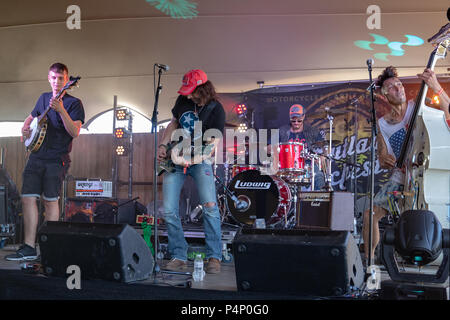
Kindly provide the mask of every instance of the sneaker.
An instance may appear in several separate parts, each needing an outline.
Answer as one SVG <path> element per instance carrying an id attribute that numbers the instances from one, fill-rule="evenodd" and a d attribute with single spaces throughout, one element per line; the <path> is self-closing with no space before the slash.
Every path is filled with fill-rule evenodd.
<path id="1" fill-rule="evenodd" d="M 166 270 L 175 271 L 182 271 L 187 269 L 187 262 L 179 259 L 174 258 L 166 264 L 165 268 Z"/>
<path id="2" fill-rule="evenodd" d="M 206 269 L 206 273 L 213 274 L 215 274 L 220 273 L 221 267 L 220 261 L 218 259 L 214 258 L 209 258 L 208 263 Z"/>
<path id="3" fill-rule="evenodd" d="M 24 260 L 29 261 L 38 259 L 37 258 L 37 253 L 36 249 L 26 244 L 23 244 L 16 252 L 16 253 L 5 256 L 5 259 L 9 261 L 20 261 Z"/>

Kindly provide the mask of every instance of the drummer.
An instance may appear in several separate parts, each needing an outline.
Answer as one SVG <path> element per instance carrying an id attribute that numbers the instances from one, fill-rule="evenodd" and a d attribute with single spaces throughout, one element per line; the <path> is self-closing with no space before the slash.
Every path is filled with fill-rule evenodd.
<path id="1" fill-rule="evenodd" d="M 293 142 L 298 142 L 303 143 L 305 149 L 311 149 L 313 144 L 324 140 L 319 130 L 318 130 L 305 122 L 305 110 L 303 106 L 299 104 L 295 104 L 290 107 L 289 114 L 290 123 L 281 127 L 279 131 L 279 139 L 280 143 Z M 321 190 L 325 185 L 325 179 L 322 171 L 315 163 L 314 170 L 315 174 L 314 185 L 314 190 Z M 325 158 L 321 156 L 321 162 L 325 164 Z M 305 161 L 310 164 L 310 159 Z"/>

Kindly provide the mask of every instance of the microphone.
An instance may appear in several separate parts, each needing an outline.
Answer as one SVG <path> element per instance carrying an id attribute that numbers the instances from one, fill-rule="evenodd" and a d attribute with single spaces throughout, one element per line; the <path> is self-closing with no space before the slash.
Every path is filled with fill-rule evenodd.
<path id="1" fill-rule="evenodd" d="M 241 211 L 247 209 L 248 207 L 248 203 L 245 201 L 237 200 L 237 202 L 235 202 L 235 206 L 237 210 Z"/>
<path id="2" fill-rule="evenodd" d="M 376 83 L 378 81 L 373 81 L 370 85 L 366 90 L 366 91 L 370 91 L 372 89 L 370 88 L 376 89 L 381 87 L 379 86 L 377 86 Z"/>
<path id="3" fill-rule="evenodd" d="M 246 201 L 239 200 L 234 194 L 230 194 L 230 196 L 235 205 L 235 208 L 240 211 L 246 210 L 248 207 L 248 202 Z"/>
<path id="4" fill-rule="evenodd" d="M 368 66 L 372 66 L 374 64 L 374 60 L 370 58 L 370 59 L 367 60 L 366 63 Z"/>
<path id="5" fill-rule="evenodd" d="M 164 69 L 162 70 L 167 71 L 171 68 L 167 65 L 156 63 L 155 63 L 155 67 L 156 66 L 159 68 Z"/>

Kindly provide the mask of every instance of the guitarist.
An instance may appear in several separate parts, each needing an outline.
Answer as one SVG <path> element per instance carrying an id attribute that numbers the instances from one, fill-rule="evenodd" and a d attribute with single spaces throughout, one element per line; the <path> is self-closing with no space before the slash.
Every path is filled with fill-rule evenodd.
<path id="1" fill-rule="evenodd" d="M 379 222 L 389 211 L 389 192 L 398 191 L 403 191 L 404 173 L 396 166 L 396 162 L 401 152 L 402 145 L 405 138 L 409 121 L 414 108 L 414 101 L 406 101 L 406 97 L 404 88 L 401 82 L 398 78 L 396 68 L 391 66 L 386 68 L 378 78 L 376 86 L 381 88 L 382 97 L 388 102 L 390 109 L 383 117 L 378 120 L 377 151 L 378 158 L 381 168 L 389 170 L 392 174 L 389 179 L 380 189 L 373 199 L 374 209 L 373 223 L 372 227 L 373 235 L 371 257 L 374 257 L 375 250 L 379 240 Z M 429 69 L 425 69 L 423 73 L 418 75 L 419 79 L 424 80 L 427 85 L 447 103 L 449 102 L 448 97 L 443 91 L 440 86 L 433 71 Z M 370 208 L 364 212 L 363 227 L 364 250 L 366 261 L 368 260 L 369 250 L 368 246 L 369 238 L 369 218 Z"/>
<path id="2" fill-rule="evenodd" d="M 69 154 L 71 150 L 73 138 L 78 137 L 84 118 L 84 110 L 81 100 L 65 93 L 58 99 L 54 99 L 69 80 L 67 67 L 61 63 L 55 63 L 49 67 L 48 78 L 52 91 L 44 93 L 40 96 L 33 110 L 23 123 L 22 134 L 25 139 L 30 136 L 30 125 L 33 119 L 43 113 L 48 107 L 52 108 L 47 114 L 48 125 L 45 138 L 40 148 L 35 152 L 31 153 L 28 160 L 23 173 L 22 200 L 22 206 L 24 221 L 24 243 L 15 253 L 4 257 L 8 260 L 18 261 L 23 260 L 33 260 L 37 258 L 37 254 L 35 246 L 35 241 L 38 222 L 38 209 L 36 200 L 42 196 L 45 210 L 45 221 L 59 221 L 59 199 L 61 186 L 70 165 L 70 159 Z"/>
<path id="3" fill-rule="evenodd" d="M 190 175 L 194 179 L 199 194 L 200 202 L 203 206 L 204 227 L 206 250 L 206 257 L 208 261 L 206 268 L 206 273 L 219 273 L 222 254 L 220 213 L 217 204 L 217 198 L 214 177 L 211 163 L 202 159 L 198 161 L 187 160 L 184 156 L 182 161 L 177 164 L 174 172 L 165 172 L 163 176 L 163 189 L 164 217 L 168 232 L 168 248 L 172 259 L 164 268 L 168 270 L 177 271 L 187 270 L 187 252 L 188 246 L 184 236 L 179 213 L 179 202 L 180 194 L 186 175 Z M 184 75 L 182 85 L 178 93 L 180 94 L 172 110 L 173 118 L 164 132 L 157 153 L 158 160 L 163 162 L 168 156 L 167 145 L 176 129 L 190 133 L 191 142 L 197 137 L 193 137 L 194 127 L 198 120 L 202 122 L 201 139 L 207 129 L 215 129 L 223 133 L 225 122 L 225 113 L 223 107 L 217 98 L 214 86 L 204 71 L 197 69 L 188 72 Z M 220 138 L 216 137 L 213 143 L 217 146 Z"/>

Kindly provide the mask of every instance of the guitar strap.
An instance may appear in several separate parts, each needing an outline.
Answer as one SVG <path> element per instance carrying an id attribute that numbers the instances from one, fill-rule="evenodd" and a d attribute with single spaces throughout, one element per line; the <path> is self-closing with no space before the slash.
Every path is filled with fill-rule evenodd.
<path id="1" fill-rule="evenodd" d="M 199 114 L 199 121 L 200 119 L 203 123 L 208 118 L 210 114 L 217 104 L 217 102 L 213 100 L 207 106 L 203 108 L 202 109 Z"/>

